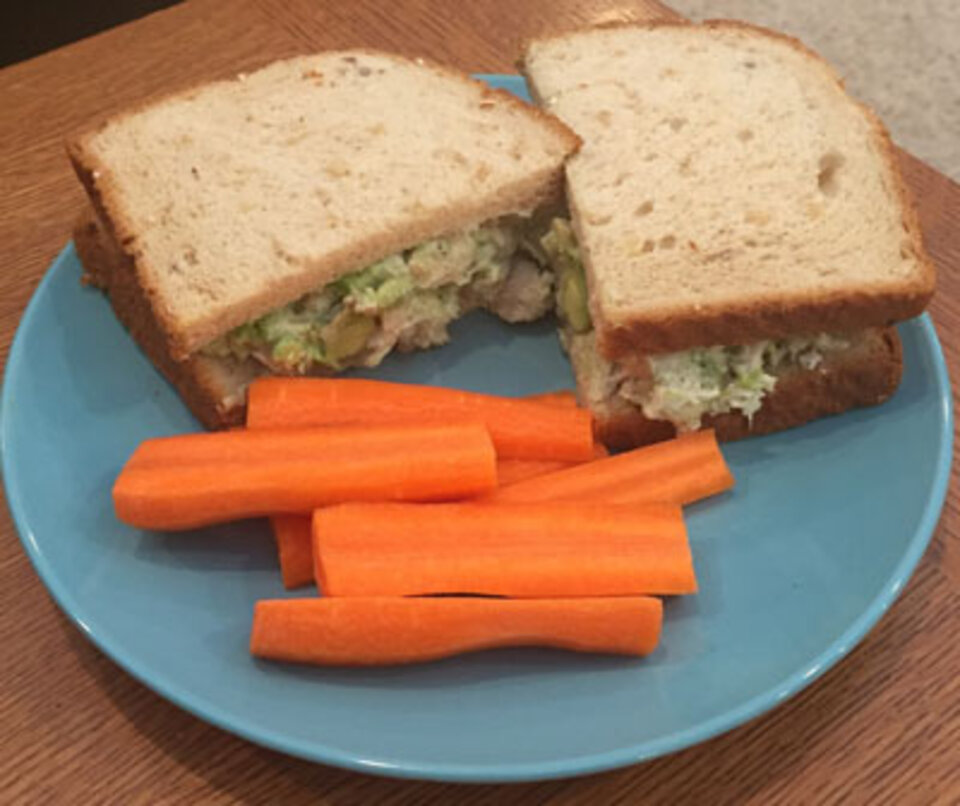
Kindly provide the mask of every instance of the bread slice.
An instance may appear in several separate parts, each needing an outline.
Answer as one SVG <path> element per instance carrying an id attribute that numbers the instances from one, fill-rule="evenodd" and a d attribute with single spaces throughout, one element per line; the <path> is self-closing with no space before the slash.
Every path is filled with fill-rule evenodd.
<path id="1" fill-rule="evenodd" d="M 579 31 L 529 43 L 522 67 L 540 104 L 569 124 L 585 142 L 567 168 L 568 199 L 587 274 L 591 310 L 600 351 L 612 360 L 637 352 L 672 352 L 702 345 L 747 343 L 798 334 L 885 325 L 921 313 L 934 290 L 935 270 L 924 250 L 917 218 L 902 180 L 888 134 L 872 111 L 850 99 L 832 68 L 794 39 L 742 23 L 719 21 L 702 24 L 637 24 Z"/>
<path id="2" fill-rule="evenodd" d="M 422 241 L 502 215 L 530 210 L 561 195 L 564 159 L 578 148 L 578 138 L 560 122 L 509 94 L 439 66 L 370 50 L 322 53 L 274 63 L 258 71 L 182 92 L 119 115 L 67 144 L 69 155 L 97 210 L 124 254 L 132 260 L 143 300 L 152 309 L 157 333 L 174 359 L 184 359 L 225 332 L 320 287 L 343 274 Z"/>
<path id="3" fill-rule="evenodd" d="M 164 336 L 140 291 L 132 262 L 118 247 L 97 218 L 92 208 L 87 207 L 74 226 L 74 246 L 84 268 L 84 281 L 105 291 L 118 318 L 147 356 L 176 390 L 194 415 L 205 427 L 214 429 L 240 425 L 244 422 L 247 385 L 264 370 L 254 361 L 241 362 L 198 355 L 182 361 L 174 360 L 166 349 Z"/>
<path id="4" fill-rule="evenodd" d="M 817 369 L 807 370 L 794 366 L 780 373 L 773 391 L 766 395 L 758 412 L 750 419 L 737 412 L 704 416 L 702 426 L 716 430 L 719 440 L 729 441 L 788 429 L 821 417 L 840 413 L 850 409 L 882 403 L 896 391 L 902 375 L 902 346 L 895 328 L 870 328 L 849 336 L 847 348 L 827 353 Z M 611 448 L 622 449 L 664 440 L 677 435 L 673 423 L 647 418 L 640 408 L 611 392 L 604 374 L 605 369 L 590 335 L 576 337 L 570 348 L 580 402 L 592 409 L 598 439 Z"/>

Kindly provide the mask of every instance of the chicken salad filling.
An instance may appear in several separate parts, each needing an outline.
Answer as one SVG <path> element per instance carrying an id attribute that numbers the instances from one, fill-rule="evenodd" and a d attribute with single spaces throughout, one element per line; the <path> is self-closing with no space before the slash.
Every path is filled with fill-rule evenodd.
<path id="1" fill-rule="evenodd" d="M 533 321 L 553 309 L 553 273 L 546 267 L 534 228 L 535 220 L 511 215 L 447 237 L 433 239 L 347 275 L 253 321 L 237 327 L 203 348 L 208 356 L 256 360 L 278 374 L 324 373 L 352 366 L 377 366 L 392 349 L 405 351 L 443 344 L 449 340 L 448 324 L 470 310 L 483 307 L 509 322 Z"/>

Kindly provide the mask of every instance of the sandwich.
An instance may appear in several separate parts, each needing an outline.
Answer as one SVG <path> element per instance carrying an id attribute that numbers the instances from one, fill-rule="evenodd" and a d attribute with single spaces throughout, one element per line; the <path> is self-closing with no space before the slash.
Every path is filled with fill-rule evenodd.
<path id="1" fill-rule="evenodd" d="M 849 98 L 832 68 L 794 39 L 740 23 L 721 21 L 699 24 L 631 24 L 573 32 L 527 43 L 521 64 L 536 101 L 579 134 L 584 145 L 566 164 L 568 218 L 557 219 L 545 241 L 557 274 L 557 308 L 581 399 L 593 411 L 601 440 L 614 447 L 634 446 L 709 426 L 724 440 L 783 430 L 825 415 L 882 402 L 896 391 L 902 372 L 901 346 L 893 324 L 921 313 L 934 291 L 935 275 L 886 130 L 870 110 Z"/>
<path id="2" fill-rule="evenodd" d="M 471 309 L 484 308 L 510 322 L 532 320 L 553 309 L 553 279 L 538 244 L 543 213 L 562 201 L 563 163 L 580 142 L 564 124 L 512 96 L 450 69 L 385 53 L 357 50 L 322 53 L 274 63 L 258 71 L 177 93 L 119 115 L 68 142 L 68 154 L 92 204 L 74 233 L 87 281 L 105 290 L 119 319 L 204 425 L 220 428 L 243 421 L 246 385 L 260 374 L 328 374 L 351 367 L 376 365 L 393 350 L 424 349 L 447 341 L 449 323 Z"/>

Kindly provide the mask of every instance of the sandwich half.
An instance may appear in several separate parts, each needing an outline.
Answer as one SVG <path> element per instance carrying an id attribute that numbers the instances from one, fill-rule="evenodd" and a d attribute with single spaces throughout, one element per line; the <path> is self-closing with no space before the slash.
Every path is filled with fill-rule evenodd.
<path id="1" fill-rule="evenodd" d="M 821 416 L 881 402 L 895 391 L 901 375 L 901 349 L 893 324 L 921 313 L 934 291 L 935 275 L 886 130 L 872 112 L 849 98 L 833 70 L 794 39 L 740 23 L 721 21 L 701 24 L 636 24 L 584 30 L 528 43 L 522 67 L 538 103 L 570 125 L 584 142 L 565 170 L 570 221 L 556 220 L 546 242 L 556 269 L 558 310 L 582 401 L 594 411 L 601 439 L 617 448 L 640 444 L 702 427 L 714 427 L 722 440 L 781 430 Z"/>
<path id="2" fill-rule="evenodd" d="M 180 92 L 115 117 L 68 143 L 69 155 L 95 212 L 77 226 L 77 247 L 90 281 L 105 288 L 121 321 L 202 422 L 214 428 L 242 420 L 245 384 L 259 373 L 328 374 L 352 366 L 376 366 L 391 350 L 421 349 L 446 342 L 448 323 L 473 308 L 486 308 L 509 321 L 533 320 L 553 308 L 553 280 L 538 245 L 543 212 L 562 202 L 563 161 L 579 147 L 579 139 L 563 123 L 509 95 L 447 68 L 383 53 L 359 50 L 323 53 L 275 63 L 255 72 Z"/>

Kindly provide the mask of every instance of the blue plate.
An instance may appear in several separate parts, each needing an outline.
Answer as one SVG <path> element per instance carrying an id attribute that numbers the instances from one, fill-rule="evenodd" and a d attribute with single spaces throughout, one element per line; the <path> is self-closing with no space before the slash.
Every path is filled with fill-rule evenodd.
<path id="1" fill-rule="evenodd" d="M 667 602 L 662 646 L 644 661 L 530 650 L 492 651 L 416 667 L 375 670 L 310 669 L 256 662 L 246 652 L 252 607 L 257 599 L 284 596 L 266 524 L 253 522 L 185 534 L 159 535 L 128 529 L 113 518 L 109 489 L 123 462 L 143 438 L 197 429 L 196 423 L 117 323 L 102 295 L 79 286 L 79 261 L 69 245 L 51 266 L 27 309 L 10 352 L 2 398 L 2 461 L 8 501 L 30 560 L 61 607 L 104 652 L 158 693 L 209 722 L 253 741 L 297 756 L 372 773 L 461 781 L 512 781 L 576 775 L 642 761 L 700 742 L 760 714 L 799 691 L 847 653 L 879 619 L 906 583 L 934 529 L 947 487 L 952 438 L 951 399 L 944 360 L 927 316 L 901 326 L 907 368 L 900 391 L 884 406 L 831 418 L 794 431 L 731 445 L 726 450 L 738 483 L 736 491 L 690 508 L 689 527 L 702 593 Z M 571 385 L 571 376 L 550 324 L 509 327 L 478 313 L 455 325 L 451 345 L 428 353 L 388 359 L 375 376 L 518 395 Z M 492 83 L 522 92 L 520 79 L 500 76 Z"/>

